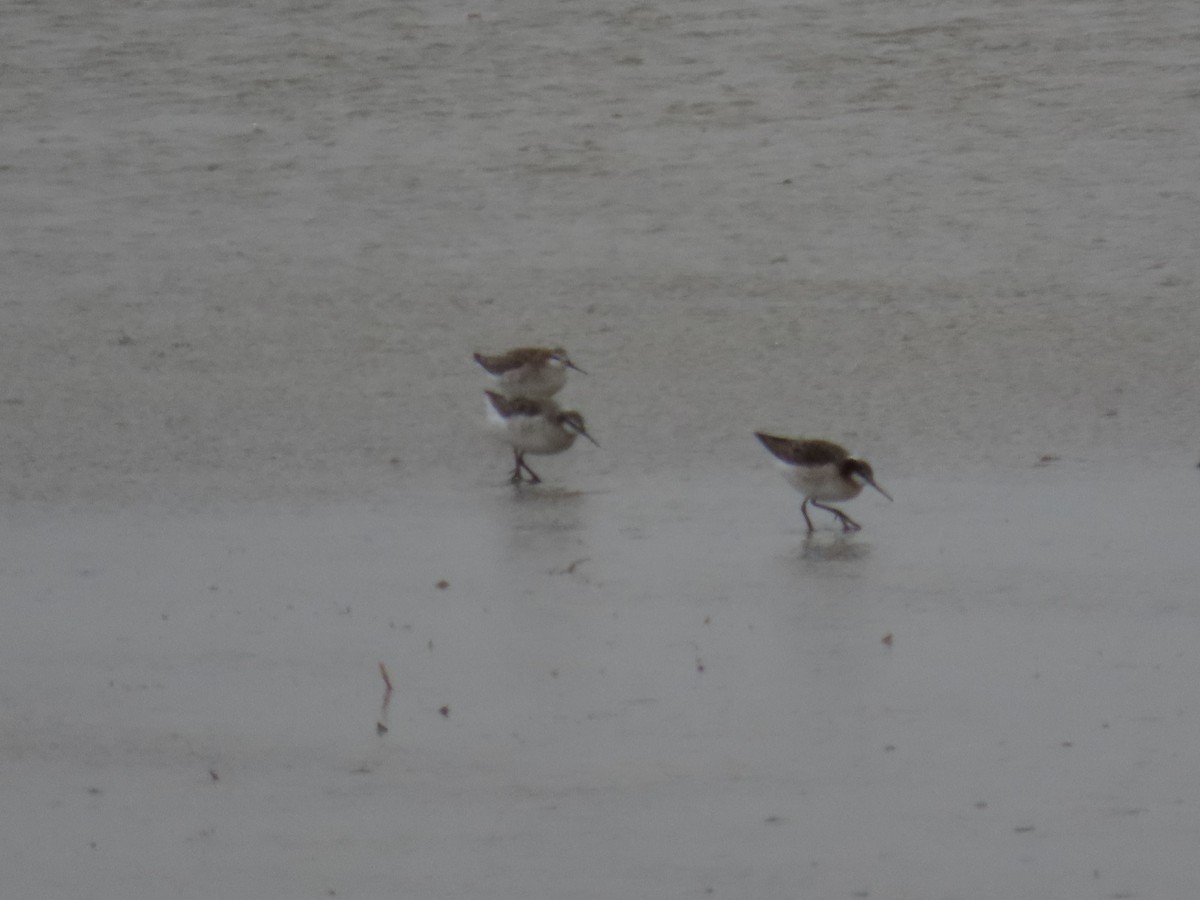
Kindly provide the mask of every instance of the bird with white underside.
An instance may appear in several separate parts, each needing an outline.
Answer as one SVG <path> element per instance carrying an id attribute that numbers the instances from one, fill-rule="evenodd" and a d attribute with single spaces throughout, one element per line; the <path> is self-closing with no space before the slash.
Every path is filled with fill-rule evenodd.
<path id="1" fill-rule="evenodd" d="M 784 437 L 756 431 L 756 437 L 774 457 L 784 477 L 804 498 L 801 505 L 801 511 L 810 533 L 815 530 L 807 511 L 808 504 L 833 514 L 842 524 L 844 532 L 858 531 L 862 527 L 842 511 L 824 504 L 856 498 L 861 493 L 865 485 L 869 485 L 891 501 L 892 497 L 876 482 L 872 468 L 865 460 L 853 456 L 843 447 L 827 440 Z"/>
<path id="2" fill-rule="evenodd" d="M 561 453 L 570 448 L 579 435 L 599 446 L 587 431 L 583 416 L 575 410 L 562 410 L 554 400 L 523 397 L 508 397 L 492 391 L 485 391 L 488 402 L 488 420 L 495 433 L 511 446 L 514 456 L 514 468 L 510 479 L 515 485 L 523 481 L 523 473 L 527 473 L 531 484 L 540 484 L 541 479 L 525 460 L 525 454 L 548 455 Z"/>
<path id="3" fill-rule="evenodd" d="M 572 362 L 563 348 L 521 347 L 499 354 L 491 355 L 475 352 L 474 359 L 493 379 L 497 391 L 509 396 L 540 399 L 553 396 L 565 385 L 568 369 L 587 374 Z"/>

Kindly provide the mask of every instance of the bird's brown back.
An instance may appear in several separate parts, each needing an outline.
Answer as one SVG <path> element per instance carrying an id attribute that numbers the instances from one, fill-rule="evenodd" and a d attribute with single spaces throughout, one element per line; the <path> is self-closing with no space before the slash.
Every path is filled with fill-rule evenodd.
<path id="1" fill-rule="evenodd" d="M 562 351 L 538 347 L 525 347 L 514 349 L 502 354 L 488 355 L 476 352 L 473 357 L 484 369 L 493 375 L 500 376 L 507 372 L 528 364 L 540 365 L 545 363 L 553 356 Z"/>
<path id="2" fill-rule="evenodd" d="M 541 415 L 547 408 L 546 404 L 538 400 L 521 397 L 510 397 L 490 391 L 484 391 L 492 405 L 501 416 L 506 419 L 515 415 L 528 416 L 534 416 Z"/>
<path id="3" fill-rule="evenodd" d="M 810 466 L 827 465 L 841 466 L 849 457 L 848 451 L 833 442 L 820 439 L 811 439 L 791 438 L 756 432 L 756 436 L 773 455 L 785 463 Z"/>

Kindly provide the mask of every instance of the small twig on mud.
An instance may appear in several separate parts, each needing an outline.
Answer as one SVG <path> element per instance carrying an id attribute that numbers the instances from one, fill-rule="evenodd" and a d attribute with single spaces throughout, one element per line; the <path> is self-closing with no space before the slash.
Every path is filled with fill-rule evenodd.
<path id="1" fill-rule="evenodd" d="M 380 717 L 377 722 L 376 729 L 377 734 L 381 736 L 388 732 L 387 719 L 389 705 L 393 687 L 387 670 L 384 664 L 380 661 L 379 669 L 385 688 L 381 708 Z"/>
<path id="2" fill-rule="evenodd" d="M 575 560 L 563 568 L 559 569 L 553 569 L 549 570 L 549 574 L 559 575 L 560 574 L 574 575 L 578 566 L 586 562 L 590 561 L 590 557 L 583 557 Z"/>

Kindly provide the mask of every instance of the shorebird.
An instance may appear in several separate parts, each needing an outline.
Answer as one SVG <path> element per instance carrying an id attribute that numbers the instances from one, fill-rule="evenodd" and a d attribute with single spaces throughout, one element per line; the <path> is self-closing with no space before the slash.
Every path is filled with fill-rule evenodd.
<path id="1" fill-rule="evenodd" d="M 514 467 L 510 481 L 515 484 L 522 482 L 522 470 L 530 476 L 530 483 L 540 483 L 541 479 L 524 460 L 525 454 L 545 455 L 561 453 L 571 447 L 579 434 L 599 446 L 586 430 L 583 416 L 577 411 L 563 411 L 554 400 L 522 397 L 508 397 L 492 391 L 485 391 L 488 401 L 488 417 L 492 427 L 513 447 Z"/>
<path id="2" fill-rule="evenodd" d="M 573 369 L 583 374 L 587 374 L 572 362 L 563 348 L 521 347 L 496 355 L 488 355 L 476 352 L 473 358 L 495 381 L 499 391 L 509 396 L 540 399 L 551 397 L 561 389 L 567 380 L 567 369 Z"/>
<path id="3" fill-rule="evenodd" d="M 858 496 L 865 485 L 870 485 L 890 500 L 891 496 L 875 482 L 872 467 L 864 460 L 852 456 L 841 446 L 826 440 L 791 438 L 756 432 L 756 436 L 775 458 L 786 480 L 805 497 L 800 508 L 810 532 L 815 531 L 806 508 L 809 504 L 832 513 L 842 522 L 844 532 L 858 531 L 862 527 L 840 510 L 824 505 L 823 501 L 835 501 L 848 500 Z"/>

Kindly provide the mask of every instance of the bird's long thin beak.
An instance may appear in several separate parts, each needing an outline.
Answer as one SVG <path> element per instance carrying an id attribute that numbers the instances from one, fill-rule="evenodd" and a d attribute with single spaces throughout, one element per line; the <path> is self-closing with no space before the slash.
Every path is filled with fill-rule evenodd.
<path id="1" fill-rule="evenodd" d="M 583 430 L 580 430 L 577 432 L 586 438 L 596 446 L 598 447 L 600 446 L 597 441 L 593 438 L 591 436 L 588 432 Z"/>
<path id="2" fill-rule="evenodd" d="M 578 372 L 582 374 L 589 374 L 583 370 L 568 359 L 563 361 L 565 366 Z"/>
<path id="3" fill-rule="evenodd" d="M 890 501 L 894 502 L 892 496 L 872 479 L 863 479 Z"/>

